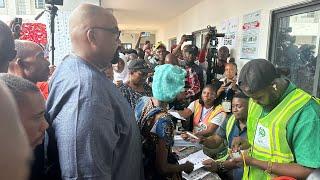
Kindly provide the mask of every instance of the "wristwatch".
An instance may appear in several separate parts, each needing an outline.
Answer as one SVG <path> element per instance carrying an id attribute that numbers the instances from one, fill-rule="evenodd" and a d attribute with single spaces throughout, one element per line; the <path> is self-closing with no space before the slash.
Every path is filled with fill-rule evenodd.
<path id="1" fill-rule="evenodd" d="M 220 161 L 218 164 L 218 171 L 223 172 L 225 171 L 225 167 L 223 163 L 223 161 Z"/>

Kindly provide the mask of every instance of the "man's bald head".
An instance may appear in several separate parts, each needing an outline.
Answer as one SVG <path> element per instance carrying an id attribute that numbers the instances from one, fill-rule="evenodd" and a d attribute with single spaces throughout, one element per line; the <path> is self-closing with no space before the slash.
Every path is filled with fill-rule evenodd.
<path id="1" fill-rule="evenodd" d="M 4 22 L 0 21 L 0 35 L 1 33 L 0 40 L 0 72 L 7 72 L 9 61 L 10 61 L 14 58 L 16 54 L 15 49 L 14 42 L 11 30 L 10 29 Z"/>
<path id="2" fill-rule="evenodd" d="M 101 68 L 109 66 L 111 61 L 114 57 L 120 42 L 118 38 L 120 32 L 117 26 L 117 22 L 114 16 L 107 10 L 101 7 L 95 5 L 89 4 L 81 4 L 73 11 L 70 17 L 69 22 L 71 41 L 74 53 L 83 59 L 92 63 Z"/>
<path id="3" fill-rule="evenodd" d="M 1 81 L 0 84 L 0 120 L 0 142 L 1 146 L 0 151 L 0 168 L 2 173 L 0 173 L 0 179 L 9 179 L 22 180 L 27 179 L 28 175 L 29 167 L 29 162 L 31 159 L 31 152 L 26 135 L 20 122 L 18 115 L 18 111 L 16 107 L 15 103 L 9 91 Z"/>
<path id="4" fill-rule="evenodd" d="M 179 65 L 179 62 L 176 56 L 171 53 L 170 53 L 166 55 L 165 60 L 165 64 Z"/>
<path id="5" fill-rule="evenodd" d="M 101 25 L 105 24 L 99 20 L 106 21 L 111 25 L 115 25 L 118 23 L 117 22 L 113 15 L 108 11 L 106 9 L 99 6 L 94 5 L 90 4 L 81 4 L 73 11 L 70 17 L 69 22 L 70 33 L 71 33 L 79 28 L 86 30 L 89 28 Z"/>

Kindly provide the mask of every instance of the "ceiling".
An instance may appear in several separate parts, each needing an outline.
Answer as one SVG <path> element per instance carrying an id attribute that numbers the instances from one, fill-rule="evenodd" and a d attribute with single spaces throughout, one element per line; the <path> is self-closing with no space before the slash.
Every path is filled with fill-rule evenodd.
<path id="1" fill-rule="evenodd" d="M 203 0 L 101 0 L 101 5 L 106 8 L 111 9 L 118 21 L 119 27 L 123 30 L 136 30 L 134 31 L 142 30 L 146 30 L 155 31 L 162 25 L 181 14 Z"/>

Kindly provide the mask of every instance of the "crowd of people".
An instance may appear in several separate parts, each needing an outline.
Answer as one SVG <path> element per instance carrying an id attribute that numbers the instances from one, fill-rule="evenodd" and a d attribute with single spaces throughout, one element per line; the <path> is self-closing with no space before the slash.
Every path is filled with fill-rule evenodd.
<path id="1" fill-rule="evenodd" d="M 201 49 L 194 45 L 186 44 L 187 38 L 183 35 L 180 42 L 169 52 L 164 44 L 158 43 L 153 46 L 147 40 L 140 49 L 141 33 L 135 49 L 125 50 L 121 48 L 120 35 L 116 18 L 107 10 L 101 7 L 89 4 L 81 4 L 72 13 L 69 20 L 69 27 L 72 51 L 53 72 L 41 46 L 31 41 L 14 40 L 11 30 L 4 22 L 0 21 L 0 104 L 1 128 L 0 179 L 67 179 L 122 180 L 126 179 L 141 180 L 183 179 L 182 172 L 191 173 L 195 165 L 188 161 L 182 165 L 178 163 L 179 158 L 173 150 L 175 132 L 178 119 L 169 113 L 173 111 L 184 118 L 181 136 L 186 141 L 199 142 L 202 146 L 203 152 L 211 158 L 203 162 L 206 170 L 216 173 L 223 179 L 270 179 L 283 177 L 301 179 L 320 177 L 316 169 L 320 168 L 320 100 L 295 86 L 291 81 L 281 75 L 270 61 L 263 59 L 252 60 L 245 64 L 239 75 L 235 59 L 230 57 L 229 49 L 224 46 L 219 49 L 217 63 L 211 72 L 207 70 L 209 61 L 206 56 L 210 35 L 206 35 L 204 43 Z M 215 79 L 209 80 L 206 73 L 216 73 Z"/>

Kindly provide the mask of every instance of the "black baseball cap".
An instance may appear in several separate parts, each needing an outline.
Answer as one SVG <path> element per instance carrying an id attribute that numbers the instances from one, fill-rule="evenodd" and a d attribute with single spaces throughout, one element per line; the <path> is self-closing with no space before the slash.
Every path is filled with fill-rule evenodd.
<path id="1" fill-rule="evenodd" d="M 148 65 L 145 60 L 141 59 L 136 59 L 138 60 L 131 60 L 131 61 L 128 66 L 128 69 L 131 70 L 138 70 L 144 72 L 152 72 L 152 71 Z"/>
<path id="2" fill-rule="evenodd" d="M 274 79 L 279 78 L 280 76 L 277 71 L 275 67 L 270 61 L 263 59 L 254 59 L 245 64 L 241 70 L 239 77 L 238 83 L 241 89 L 242 88 L 247 88 L 244 90 L 251 92 L 255 92 L 260 90 L 270 85 Z"/>

